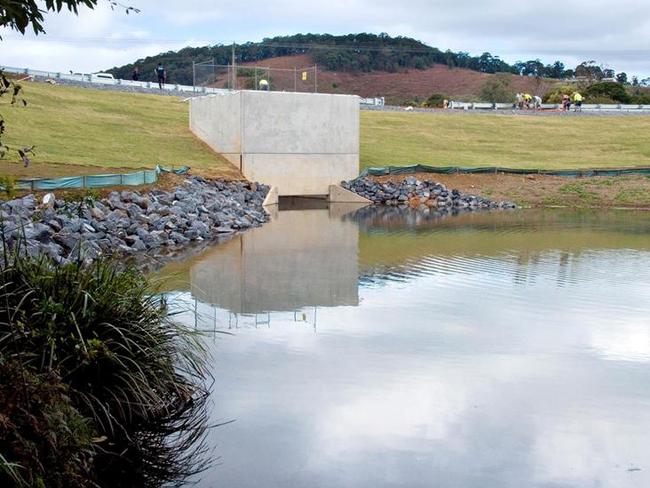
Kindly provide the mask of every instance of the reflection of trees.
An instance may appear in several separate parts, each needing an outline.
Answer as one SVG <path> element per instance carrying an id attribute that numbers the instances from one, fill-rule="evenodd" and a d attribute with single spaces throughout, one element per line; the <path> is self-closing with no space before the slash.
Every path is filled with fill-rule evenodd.
<path id="1" fill-rule="evenodd" d="M 561 209 L 548 210 L 540 209 L 531 209 L 523 211 L 509 210 L 492 210 L 440 209 L 435 208 L 415 209 L 405 206 L 371 205 L 346 215 L 344 219 L 356 222 L 362 230 L 421 230 L 433 228 L 441 229 L 466 227 L 475 230 L 497 230 L 501 232 L 521 230 L 536 231 L 569 229 L 587 229 L 611 232 L 623 235 L 631 235 L 650 234 L 650 217 L 629 211 L 617 211 Z"/>

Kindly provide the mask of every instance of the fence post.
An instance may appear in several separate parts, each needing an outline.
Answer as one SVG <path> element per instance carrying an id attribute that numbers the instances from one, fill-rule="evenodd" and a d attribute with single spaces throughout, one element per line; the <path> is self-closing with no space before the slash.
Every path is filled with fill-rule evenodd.
<path id="1" fill-rule="evenodd" d="M 297 69 L 294 65 L 294 92 L 297 92 Z"/>
<path id="2" fill-rule="evenodd" d="M 87 187 L 86 175 L 83 175 L 82 178 L 82 188 L 86 189 Z"/>
<path id="3" fill-rule="evenodd" d="M 254 71 L 255 85 L 254 90 L 257 90 L 258 88 L 258 81 L 257 66 L 254 67 Z"/>
<path id="4" fill-rule="evenodd" d="M 196 83 L 196 64 L 193 60 L 192 62 L 193 74 L 193 92 L 195 91 Z"/>
<path id="5" fill-rule="evenodd" d="M 314 67 L 314 75 L 315 89 L 315 93 L 318 93 L 318 89 L 317 74 L 317 64 L 315 64 Z"/>

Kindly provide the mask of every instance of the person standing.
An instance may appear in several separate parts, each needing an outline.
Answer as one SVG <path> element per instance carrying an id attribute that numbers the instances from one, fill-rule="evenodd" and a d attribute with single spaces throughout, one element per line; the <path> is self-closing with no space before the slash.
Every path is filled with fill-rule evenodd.
<path id="1" fill-rule="evenodd" d="M 515 100 L 515 108 L 521 110 L 523 107 L 523 96 L 522 94 L 518 92 L 516 95 Z"/>
<path id="2" fill-rule="evenodd" d="M 577 91 L 573 93 L 573 100 L 575 107 L 574 111 L 575 110 L 576 112 L 580 111 L 581 112 L 582 110 L 583 96 Z"/>
<path id="3" fill-rule="evenodd" d="M 132 75 L 132 80 L 135 81 L 139 81 L 139 69 L 138 67 L 134 67 Z"/>
<path id="4" fill-rule="evenodd" d="M 162 63 L 158 63 L 157 67 L 155 69 L 155 73 L 157 77 L 159 85 L 159 88 L 162 90 L 166 81 L 166 77 L 167 77 L 166 71 Z"/>
<path id="5" fill-rule="evenodd" d="M 536 110 L 540 110 L 541 108 L 542 103 L 542 99 L 540 96 L 536 95 L 533 97 L 534 101 L 534 107 Z"/>
<path id="6" fill-rule="evenodd" d="M 562 107 L 563 111 L 567 111 L 570 109 L 571 101 L 571 100 L 568 94 L 564 93 L 562 97 Z"/>

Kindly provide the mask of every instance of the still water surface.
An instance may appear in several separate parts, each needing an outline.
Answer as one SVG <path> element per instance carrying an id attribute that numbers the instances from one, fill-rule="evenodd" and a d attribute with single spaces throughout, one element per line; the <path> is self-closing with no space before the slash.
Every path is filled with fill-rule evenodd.
<path id="1" fill-rule="evenodd" d="M 443 219 L 389 209 L 333 208 L 280 212 L 270 224 L 244 234 L 184 262 L 170 265 L 161 273 L 171 285 L 170 298 L 189 309 L 182 319 L 206 331 L 229 331 L 234 335 L 210 334 L 215 377 L 212 422 L 237 421 L 212 431 L 209 439 L 220 462 L 201 476 L 199 487 L 650 487 L 650 213 L 626 212 L 528 211 L 462 215 Z"/>

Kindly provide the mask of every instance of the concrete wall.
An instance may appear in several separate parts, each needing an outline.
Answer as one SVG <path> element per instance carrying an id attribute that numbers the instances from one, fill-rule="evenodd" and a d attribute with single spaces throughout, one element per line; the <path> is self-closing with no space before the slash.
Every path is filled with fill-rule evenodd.
<path id="1" fill-rule="evenodd" d="M 304 195 L 326 195 L 329 191 L 329 186 L 356 177 L 359 171 L 359 98 L 355 96 L 280 92 L 240 91 L 195 98 L 190 101 L 190 128 L 196 135 L 238 167 L 247 178 L 277 187 L 281 196 Z"/>

